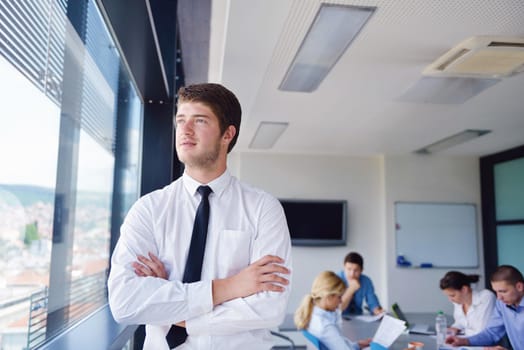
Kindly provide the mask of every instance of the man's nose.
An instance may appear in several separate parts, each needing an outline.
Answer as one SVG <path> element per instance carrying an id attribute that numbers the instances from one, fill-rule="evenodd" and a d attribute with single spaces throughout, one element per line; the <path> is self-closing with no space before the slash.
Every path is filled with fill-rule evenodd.
<path id="1" fill-rule="evenodd" d="M 193 126 L 194 126 L 192 121 L 187 121 L 183 123 L 178 127 L 180 133 L 183 134 L 189 134 L 193 133 Z"/>

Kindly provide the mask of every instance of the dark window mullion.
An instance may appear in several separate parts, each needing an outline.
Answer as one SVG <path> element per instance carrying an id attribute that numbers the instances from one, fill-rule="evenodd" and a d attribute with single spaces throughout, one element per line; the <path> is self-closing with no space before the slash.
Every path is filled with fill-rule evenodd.
<path id="1" fill-rule="evenodd" d="M 496 221 L 496 225 L 498 226 L 515 225 L 524 225 L 524 219 L 516 219 L 512 220 L 504 220 Z"/>
<path id="2" fill-rule="evenodd" d="M 496 211 L 495 188 L 494 175 L 495 165 L 524 157 L 524 145 L 512 149 L 491 155 L 485 156 L 480 158 L 481 201 L 482 203 L 482 221 L 484 244 L 485 275 L 490 276 L 495 270 L 498 264 L 498 253 L 497 234 L 499 226 L 513 225 L 515 223 L 520 224 L 523 220 L 496 220 Z M 490 289 L 489 278 L 486 278 L 486 287 Z"/>

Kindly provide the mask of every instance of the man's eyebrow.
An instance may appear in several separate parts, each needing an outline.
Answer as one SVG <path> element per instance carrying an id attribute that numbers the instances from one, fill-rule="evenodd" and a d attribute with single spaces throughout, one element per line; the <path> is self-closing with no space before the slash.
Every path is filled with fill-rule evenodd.
<path id="1" fill-rule="evenodd" d="M 210 118 L 210 116 L 205 114 L 193 114 L 188 116 L 191 117 L 206 118 Z M 176 117 L 175 118 L 179 117 L 183 117 L 187 116 L 184 114 L 178 114 L 174 116 Z"/>

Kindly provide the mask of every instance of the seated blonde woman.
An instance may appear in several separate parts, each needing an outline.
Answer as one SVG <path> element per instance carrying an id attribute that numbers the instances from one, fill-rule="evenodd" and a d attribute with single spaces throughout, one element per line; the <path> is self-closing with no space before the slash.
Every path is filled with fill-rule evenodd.
<path id="1" fill-rule="evenodd" d="M 313 282 L 311 292 L 304 297 L 299 307 L 295 313 L 294 321 L 298 329 L 305 329 L 320 340 L 321 343 L 330 350 L 357 350 L 369 346 L 371 339 L 365 339 L 354 342 L 342 335 L 341 328 L 341 313 L 339 309 L 342 295 L 347 288 L 341 278 L 331 271 L 324 271 L 317 276 Z"/>

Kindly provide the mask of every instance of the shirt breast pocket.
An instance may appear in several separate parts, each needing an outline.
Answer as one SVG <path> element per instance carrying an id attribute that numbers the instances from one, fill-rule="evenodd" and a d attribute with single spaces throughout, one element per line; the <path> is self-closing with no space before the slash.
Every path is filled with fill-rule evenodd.
<path id="1" fill-rule="evenodd" d="M 220 278 L 223 278 L 231 276 L 237 273 L 250 264 L 251 248 L 251 235 L 248 231 L 232 230 L 222 230 L 220 234 L 217 255 L 216 253 L 217 264 L 219 267 L 219 272 Z"/>

